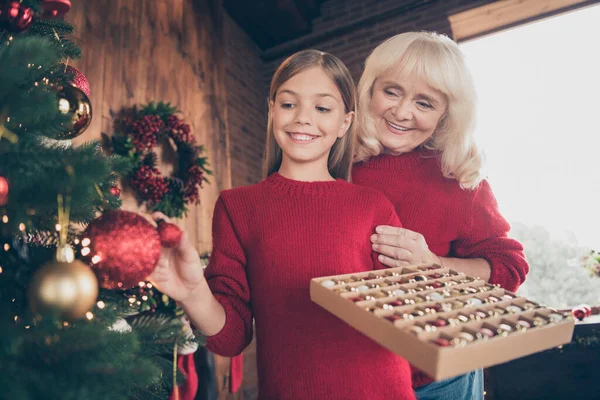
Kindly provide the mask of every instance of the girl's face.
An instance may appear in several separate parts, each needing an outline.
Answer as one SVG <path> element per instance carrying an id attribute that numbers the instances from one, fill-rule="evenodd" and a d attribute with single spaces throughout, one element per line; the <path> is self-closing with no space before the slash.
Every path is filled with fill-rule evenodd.
<path id="1" fill-rule="evenodd" d="M 372 91 L 372 95 L 369 110 L 370 115 L 375 123 L 379 140 L 384 147 L 384 153 L 399 154 L 409 152 L 425 142 L 432 136 L 447 108 L 447 97 L 424 82 L 416 79 L 411 79 L 391 69 L 376 79 Z"/>
<path id="2" fill-rule="evenodd" d="M 313 67 L 295 75 L 287 81 L 277 90 L 274 101 L 270 103 L 274 136 L 282 151 L 282 166 L 297 166 L 324 167 L 326 172 L 328 157 L 331 149 L 337 139 L 343 137 L 351 123 L 354 112 L 346 113 L 341 95 L 335 84 L 320 67 Z"/>

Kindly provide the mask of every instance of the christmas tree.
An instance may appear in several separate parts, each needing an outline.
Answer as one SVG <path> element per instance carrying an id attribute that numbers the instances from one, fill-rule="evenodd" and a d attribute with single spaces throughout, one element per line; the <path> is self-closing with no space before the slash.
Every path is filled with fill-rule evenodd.
<path id="1" fill-rule="evenodd" d="M 131 163 L 125 158 L 105 155 L 96 141 L 73 147 L 71 140 L 87 130 L 92 117 L 89 85 L 84 74 L 69 65 L 82 52 L 68 37 L 74 28 L 61 18 L 70 9 L 70 1 L 25 0 L 19 1 L 0 1 L 0 399 L 166 399 L 173 390 L 175 381 L 183 379 L 174 366 L 177 349 L 195 341 L 181 320 L 177 306 L 143 279 L 145 275 L 132 275 L 120 269 L 119 276 L 136 282 L 124 285 L 113 276 L 113 285 L 108 284 L 110 275 L 99 289 L 97 270 L 106 260 L 89 249 L 108 237 L 118 235 L 110 221 L 129 229 L 143 229 L 153 239 L 159 232 L 139 215 L 117 211 L 120 205 L 118 179 L 127 174 Z M 157 260 L 142 260 L 134 251 L 122 260 L 133 264 L 146 262 L 142 269 L 145 274 Z M 96 243 L 90 243 L 90 235 L 95 232 Z"/>

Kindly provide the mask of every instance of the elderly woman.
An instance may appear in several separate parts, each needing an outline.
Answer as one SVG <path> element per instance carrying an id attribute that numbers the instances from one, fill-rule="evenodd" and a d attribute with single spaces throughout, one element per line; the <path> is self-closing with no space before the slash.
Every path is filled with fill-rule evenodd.
<path id="1" fill-rule="evenodd" d="M 378 46 L 367 59 L 364 71 L 359 83 L 359 113 L 357 120 L 359 142 L 352 182 L 380 190 L 393 202 L 404 228 L 379 226 L 371 239 L 373 248 L 379 255 L 380 261 L 390 267 L 431 262 L 484 279 L 514 292 L 524 281 L 529 269 L 520 243 L 508 237 L 509 225 L 500 213 L 489 183 L 482 177 L 482 156 L 474 141 L 475 93 L 471 77 L 457 44 L 447 37 L 433 33 L 413 32 L 394 36 Z M 483 399 L 483 372 L 479 370 L 466 375 L 435 383 L 425 374 L 413 368 L 413 386 L 419 399 L 439 399 L 458 400 Z"/>

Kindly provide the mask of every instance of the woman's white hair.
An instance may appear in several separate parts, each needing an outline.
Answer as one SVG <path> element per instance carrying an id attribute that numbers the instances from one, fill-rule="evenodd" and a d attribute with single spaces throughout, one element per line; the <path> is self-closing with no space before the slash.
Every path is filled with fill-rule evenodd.
<path id="1" fill-rule="evenodd" d="M 448 103 L 448 107 L 431 138 L 421 146 L 441 152 L 441 171 L 445 177 L 456 179 L 464 189 L 474 189 L 483 178 L 483 155 L 475 143 L 474 132 L 475 108 L 476 96 L 472 79 L 462 53 L 455 42 L 446 36 L 428 32 L 410 32 L 397 35 L 381 43 L 367 58 L 365 68 L 358 86 L 358 114 L 357 119 L 358 143 L 355 161 L 363 161 L 381 153 L 384 149 L 378 137 L 378 131 L 369 111 L 373 87 L 377 78 L 392 68 L 402 71 L 402 75 L 415 79 L 421 80 L 444 95 Z"/>

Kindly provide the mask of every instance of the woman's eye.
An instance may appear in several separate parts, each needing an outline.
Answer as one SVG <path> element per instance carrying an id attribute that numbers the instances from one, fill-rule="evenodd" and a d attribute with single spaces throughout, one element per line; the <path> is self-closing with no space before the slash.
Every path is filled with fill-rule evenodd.
<path id="1" fill-rule="evenodd" d="M 325 107 L 318 106 L 316 107 L 317 111 L 318 111 L 322 113 L 327 113 L 331 110 L 330 109 Z"/>
<path id="2" fill-rule="evenodd" d="M 397 93 L 394 91 L 388 89 L 384 89 L 385 94 L 389 96 L 397 96 Z"/>
<path id="3" fill-rule="evenodd" d="M 417 102 L 418 105 L 423 108 L 432 109 L 433 107 L 432 105 L 426 102 Z"/>

